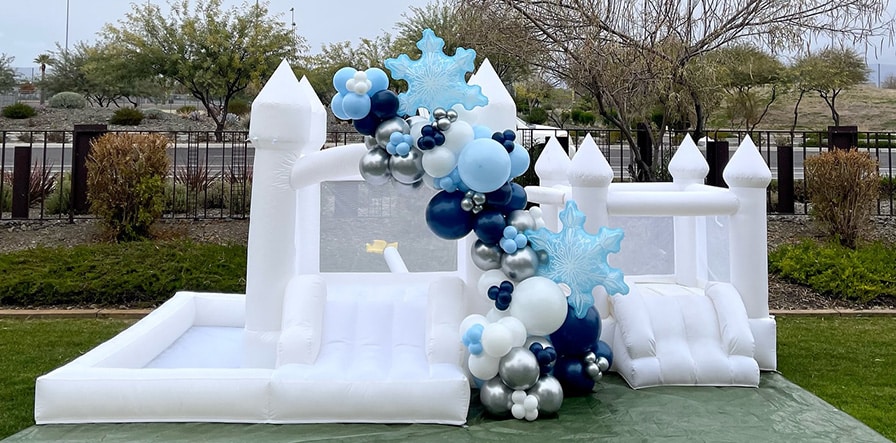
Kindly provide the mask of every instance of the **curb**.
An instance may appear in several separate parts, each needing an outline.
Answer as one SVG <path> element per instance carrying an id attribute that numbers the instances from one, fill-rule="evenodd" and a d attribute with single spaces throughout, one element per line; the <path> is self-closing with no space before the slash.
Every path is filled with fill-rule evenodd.
<path id="1" fill-rule="evenodd" d="M 128 319 L 141 319 L 150 313 L 153 309 L 36 309 L 32 310 L 26 309 L 13 309 L 9 310 L 0 310 L 0 319 Z M 771 310 L 769 314 L 778 317 L 896 317 L 896 309 L 855 310 L 849 309 L 826 309 L 822 310 Z"/>

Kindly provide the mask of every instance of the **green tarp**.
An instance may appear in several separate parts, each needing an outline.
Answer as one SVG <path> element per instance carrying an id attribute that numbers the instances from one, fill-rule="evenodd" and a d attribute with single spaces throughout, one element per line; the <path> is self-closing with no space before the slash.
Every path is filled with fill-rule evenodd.
<path id="1" fill-rule="evenodd" d="M 632 390 L 616 374 L 609 374 L 601 383 L 601 391 L 589 397 L 566 399 L 559 414 L 530 422 L 486 417 L 474 394 L 467 426 L 346 424 L 278 425 L 245 424 L 173 423 L 48 425 L 34 426 L 8 438 L 4 442 L 99 442 L 180 442 L 191 441 L 214 442 L 300 442 L 334 440 L 380 441 L 551 441 L 575 440 L 625 442 L 884 442 L 889 441 L 860 422 L 776 374 L 762 374 L 760 388 L 667 387 Z"/>

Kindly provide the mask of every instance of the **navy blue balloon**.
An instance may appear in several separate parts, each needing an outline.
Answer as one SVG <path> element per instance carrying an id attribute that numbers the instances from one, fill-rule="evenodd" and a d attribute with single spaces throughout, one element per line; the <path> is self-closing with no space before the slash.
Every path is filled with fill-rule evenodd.
<path id="1" fill-rule="evenodd" d="M 503 232 L 506 226 L 506 222 L 502 212 L 495 210 L 483 210 L 476 217 L 473 229 L 478 238 L 485 244 L 497 244 L 503 237 Z"/>
<path id="2" fill-rule="evenodd" d="M 580 396 L 591 394 L 595 383 L 587 374 L 584 363 L 581 357 L 574 357 L 561 355 L 557 360 L 553 369 L 553 376 L 560 382 L 565 397 Z"/>
<path id="3" fill-rule="evenodd" d="M 594 354 L 598 357 L 602 357 L 606 358 L 611 366 L 613 362 L 613 354 L 612 350 L 608 344 L 602 340 L 598 340 L 595 346 Z"/>
<path id="4" fill-rule="evenodd" d="M 525 209 L 528 201 L 526 191 L 521 185 L 512 182 L 510 183 L 511 189 L 511 197 L 508 203 L 504 206 L 504 210 L 508 212 Z"/>
<path id="5" fill-rule="evenodd" d="M 372 113 L 379 118 L 385 120 L 395 117 L 399 108 L 399 100 L 397 95 L 393 92 L 389 90 L 382 90 L 375 93 L 371 97 L 371 113 Z"/>
<path id="6" fill-rule="evenodd" d="M 426 125 L 421 128 L 421 135 L 424 136 L 434 136 L 437 131 L 435 130 L 437 129 L 430 125 Z"/>
<path id="7" fill-rule="evenodd" d="M 490 205 L 502 207 L 510 203 L 511 198 L 513 194 L 513 189 L 510 182 L 506 183 L 499 189 L 486 194 L 486 202 Z"/>
<path id="8" fill-rule="evenodd" d="M 502 135 L 503 135 L 505 141 L 510 141 L 512 142 L 516 140 L 516 135 L 513 130 L 508 129 L 503 131 Z"/>
<path id="9" fill-rule="evenodd" d="M 445 142 L 445 135 L 441 132 L 437 132 L 431 137 L 433 137 L 435 144 L 435 145 L 440 146 L 444 144 Z"/>
<path id="10" fill-rule="evenodd" d="M 367 135 L 374 135 L 376 131 L 382 120 L 380 119 L 371 112 L 367 114 L 364 118 L 355 120 L 353 122 L 354 127 L 360 134 Z"/>
<path id="11" fill-rule="evenodd" d="M 582 318 L 577 318 L 572 307 L 568 305 L 568 310 L 566 318 L 564 322 L 559 329 L 550 335 L 550 339 L 558 354 L 572 356 L 581 356 L 594 349 L 595 344 L 599 338 L 601 329 L 601 322 L 600 317 L 596 309 L 592 306 L 586 311 L 586 315 Z"/>
<path id="12" fill-rule="evenodd" d="M 441 238 L 452 240 L 463 238 L 473 229 L 474 221 L 473 213 L 462 210 L 461 202 L 466 195 L 462 192 L 451 192 L 441 191 L 432 198 L 427 206 L 425 213 L 425 220 L 431 231 Z"/>

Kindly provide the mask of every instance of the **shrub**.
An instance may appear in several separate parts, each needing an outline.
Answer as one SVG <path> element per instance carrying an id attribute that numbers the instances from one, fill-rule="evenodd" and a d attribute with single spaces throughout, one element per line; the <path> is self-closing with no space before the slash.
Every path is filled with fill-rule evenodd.
<path id="1" fill-rule="evenodd" d="M 52 193 L 47 196 L 44 201 L 45 213 L 56 215 L 61 214 L 66 214 L 70 212 L 71 204 L 71 178 L 69 174 L 64 174 L 60 181 L 59 177 L 56 177 L 58 184 L 55 188 Z"/>
<path id="2" fill-rule="evenodd" d="M 51 194 L 56 187 L 56 175 L 51 172 L 53 165 L 51 164 L 45 167 L 36 162 L 30 169 L 28 202 L 29 206 L 33 206 L 43 200 Z M 4 194 L 6 189 L 10 189 L 10 202 L 11 200 L 11 192 L 13 184 L 13 173 L 11 171 L 3 174 L 4 188 Z"/>
<path id="3" fill-rule="evenodd" d="M 234 114 L 241 117 L 250 113 L 250 105 L 246 100 L 238 99 L 231 99 L 227 106 L 227 113 Z"/>
<path id="4" fill-rule="evenodd" d="M 14 119 L 24 119 L 32 117 L 37 114 L 36 110 L 31 106 L 20 102 L 18 102 L 11 105 L 7 106 L 2 109 L 2 115 L 7 118 Z"/>
<path id="5" fill-rule="evenodd" d="M 176 111 L 177 114 L 184 117 L 188 116 L 191 113 L 197 110 L 198 109 L 194 106 L 190 105 L 186 105 L 179 107 Z"/>
<path id="6" fill-rule="evenodd" d="M 245 290 L 246 246 L 209 244 L 182 241 L 177 241 L 82 245 L 69 248 L 35 248 L 0 255 L 0 269 L 4 269 L 4 278 L 0 280 L 0 304 L 19 306 L 94 305 L 106 307 L 151 307 L 166 301 L 177 291 L 186 290 L 240 293 Z"/>
<path id="7" fill-rule="evenodd" d="M 85 98 L 81 94 L 74 92 L 59 92 L 51 97 L 48 101 L 49 107 L 53 108 L 76 109 L 81 109 L 85 108 L 87 103 Z"/>
<path id="8" fill-rule="evenodd" d="M 819 156 L 807 158 L 805 164 L 806 171 L 805 178 L 812 207 L 810 215 L 827 234 L 838 237 L 842 245 L 855 248 L 856 243 L 872 225 L 871 215 L 877 201 L 880 183 L 877 164 L 868 153 L 855 150 L 838 150 L 822 152 Z"/>
<path id="9" fill-rule="evenodd" d="M 135 126 L 140 124 L 144 118 L 144 114 L 139 109 L 133 108 L 118 108 L 113 114 L 109 121 L 112 124 L 131 126 Z"/>
<path id="10" fill-rule="evenodd" d="M 548 119 L 548 114 L 546 110 L 540 107 L 532 107 L 526 115 L 526 119 L 529 123 L 534 124 L 544 124 Z"/>
<path id="11" fill-rule="evenodd" d="M 896 247 L 878 242 L 850 249 L 835 242 L 821 243 L 805 239 L 801 243 L 781 246 L 769 254 L 769 270 L 791 281 L 808 286 L 821 293 L 845 299 L 852 299 L 867 302 L 881 295 L 896 296 L 896 269 L 893 265 L 896 260 Z"/>
<path id="12" fill-rule="evenodd" d="M 53 143 L 65 143 L 70 141 L 67 131 L 48 131 L 46 134 L 46 141 Z"/>
<path id="13" fill-rule="evenodd" d="M 190 112 L 187 116 L 188 119 L 192 121 L 202 121 L 203 119 L 203 115 L 201 111 L 195 110 Z"/>
<path id="14" fill-rule="evenodd" d="M 143 111 L 145 118 L 152 120 L 159 120 L 164 118 L 165 112 L 162 110 L 154 108 L 150 108 L 152 109 L 147 109 Z"/>
<path id="15" fill-rule="evenodd" d="M 118 241 L 134 240 L 148 237 L 150 225 L 161 216 L 164 206 L 164 178 L 168 172 L 170 163 L 166 151 L 168 140 L 164 135 L 152 134 L 109 133 L 93 142 L 93 152 L 88 165 L 88 195 L 93 213 L 102 219 L 110 235 Z"/>

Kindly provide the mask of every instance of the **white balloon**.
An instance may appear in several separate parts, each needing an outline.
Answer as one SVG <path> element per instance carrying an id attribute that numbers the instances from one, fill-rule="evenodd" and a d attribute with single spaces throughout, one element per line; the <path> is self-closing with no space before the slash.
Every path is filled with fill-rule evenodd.
<path id="1" fill-rule="evenodd" d="M 481 342 L 484 352 L 492 357 L 499 358 L 509 353 L 512 347 L 513 337 L 513 332 L 501 323 L 490 323 L 485 326 L 481 338 Z"/>
<path id="2" fill-rule="evenodd" d="M 510 280 L 500 269 L 493 269 L 483 273 L 478 282 L 477 287 L 478 292 L 481 296 L 486 297 L 488 296 L 488 291 L 491 286 L 496 286 L 505 280 L 510 281 Z"/>
<path id="3" fill-rule="evenodd" d="M 523 346 L 527 338 L 527 331 L 525 325 L 518 319 L 512 316 L 508 315 L 497 321 L 503 325 L 509 330 L 510 330 L 513 336 L 512 341 L 512 347 L 519 347 Z"/>
<path id="4" fill-rule="evenodd" d="M 557 330 L 564 323 L 567 313 L 567 303 L 566 298 L 558 285 L 550 279 L 538 276 L 534 276 L 526 279 L 515 285 L 512 301 L 509 309 L 510 315 L 520 320 L 530 335 L 549 335 Z"/>
<path id="5" fill-rule="evenodd" d="M 422 163 L 424 171 L 431 176 L 436 177 L 444 177 L 450 174 L 457 164 L 457 157 L 453 152 L 443 146 L 439 146 L 425 152 L 424 150 Z"/>
<path id="6" fill-rule="evenodd" d="M 494 323 L 499 321 L 505 317 L 510 315 L 507 310 L 501 311 L 493 307 L 487 312 L 486 317 L 490 323 Z"/>
<path id="7" fill-rule="evenodd" d="M 468 366 L 472 375 L 477 378 L 483 380 L 489 380 L 498 375 L 499 359 L 483 353 L 479 355 L 470 355 L 468 362 Z"/>
<path id="8" fill-rule="evenodd" d="M 427 120 L 421 117 L 420 120 L 415 120 L 417 121 L 410 123 L 410 135 L 412 136 L 414 144 L 416 145 L 417 141 L 422 135 L 421 131 L 423 127 L 429 124 Z"/>
<path id="9" fill-rule="evenodd" d="M 460 335 L 462 336 L 468 331 L 470 327 L 476 324 L 480 324 L 484 325 L 490 322 L 483 316 L 479 314 L 472 314 L 468 316 L 461 322 L 459 330 Z"/>
<path id="10" fill-rule="evenodd" d="M 453 122 L 448 130 L 444 131 L 445 141 L 441 147 L 445 148 L 457 154 L 470 142 L 474 139 L 474 132 L 471 125 L 463 121 L 459 120 L 454 122 Z"/>
<path id="11" fill-rule="evenodd" d="M 522 420 L 526 417 L 526 412 L 525 407 L 521 404 L 516 403 L 512 407 L 511 411 L 514 418 Z"/>

